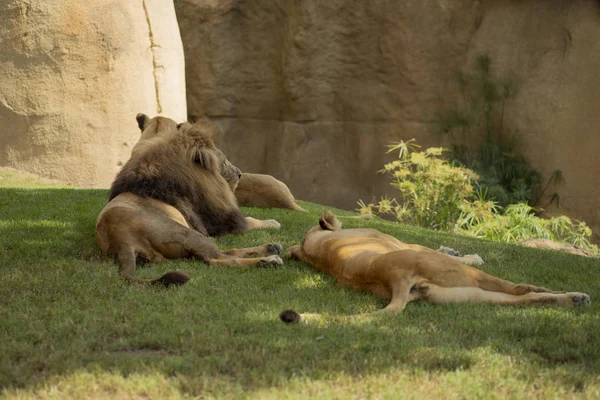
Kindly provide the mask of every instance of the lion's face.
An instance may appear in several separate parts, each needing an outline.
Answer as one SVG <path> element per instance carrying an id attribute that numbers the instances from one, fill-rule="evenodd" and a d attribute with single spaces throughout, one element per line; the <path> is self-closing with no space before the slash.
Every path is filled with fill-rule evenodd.
<path id="1" fill-rule="evenodd" d="M 238 185 L 239 181 L 241 177 L 241 170 L 234 165 L 227 159 L 225 155 L 221 150 L 217 149 L 218 157 L 220 161 L 220 172 L 223 177 L 229 185 L 232 191 L 235 191 Z"/>
<path id="2" fill-rule="evenodd" d="M 165 117 L 150 118 L 144 114 L 138 114 L 136 118 L 141 133 L 141 137 L 132 150 L 132 158 L 139 156 L 144 152 L 151 151 L 152 147 L 173 146 L 178 147 L 182 150 L 192 152 L 191 161 L 198 167 L 217 172 L 225 179 L 232 191 L 236 189 L 242 172 L 229 161 L 223 152 L 215 146 L 212 137 L 212 126 L 206 121 L 202 121 L 193 125 L 187 122 L 178 124 L 174 121 Z"/>
<path id="3" fill-rule="evenodd" d="M 241 170 L 231 163 L 223 152 L 216 147 L 212 139 L 212 127 L 206 122 L 197 123 L 193 125 L 187 122 L 177 125 L 178 134 L 182 135 L 183 139 L 191 141 L 193 150 L 192 155 L 192 159 L 195 164 L 206 169 L 218 172 L 225 180 L 233 192 L 236 189 L 241 175 Z"/>

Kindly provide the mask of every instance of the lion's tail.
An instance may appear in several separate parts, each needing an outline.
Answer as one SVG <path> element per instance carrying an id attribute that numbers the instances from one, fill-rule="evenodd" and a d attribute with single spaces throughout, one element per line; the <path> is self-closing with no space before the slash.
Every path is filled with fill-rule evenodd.
<path id="1" fill-rule="evenodd" d="M 279 316 L 282 321 L 289 324 L 294 323 L 298 323 L 302 321 L 302 315 L 295 311 L 296 310 L 289 309 L 285 309 L 287 310 L 282 311 Z"/>
<path id="2" fill-rule="evenodd" d="M 189 279 L 187 275 L 181 272 L 175 271 L 171 271 L 164 274 L 160 277 L 155 279 L 142 279 L 136 278 L 129 273 L 121 271 L 121 274 L 124 278 L 133 283 L 154 285 L 168 287 L 172 285 L 182 285 L 186 283 Z"/>
<path id="3" fill-rule="evenodd" d="M 280 320 L 287 324 L 307 323 L 310 324 L 318 321 L 322 321 L 325 316 L 326 315 L 314 313 L 299 313 L 292 309 L 286 309 L 279 314 Z M 383 309 L 375 311 L 365 313 L 345 315 L 328 316 L 333 317 L 338 321 L 347 321 L 369 316 L 376 315 L 391 311 L 392 310 Z"/>
<path id="4" fill-rule="evenodd" d="M 168 287 L 172 285 L 182 285 L 186 283 L 190 278 L 184 273 L 176 271 L 171 271 L 164 274 L 159 278 L 151 280 L 150 279 L 150 283 L 154 285 L 161 285 L 165 287 Z"/>
<path id="5" fill-rule="evenodd" d="M 324 230 L 329 230 L 333 231 L 338 230 L 342 228 L 342 224 L 341 223 L 332 212 L 328 210 L 324 210 L 320 216 L 319 223 L 320 227 Z"/>

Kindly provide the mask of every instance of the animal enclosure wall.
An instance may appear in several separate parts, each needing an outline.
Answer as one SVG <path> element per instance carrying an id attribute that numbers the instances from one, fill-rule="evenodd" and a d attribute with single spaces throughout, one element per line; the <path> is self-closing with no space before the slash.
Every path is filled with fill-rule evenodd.
<path id="1" fill-rule="evenodd" d="M 599 233 L 600 229 L 600 177 L 591 171 L 600 171 L 600 114 L 600 8 L 597 1 L 494 1 L 460 0 L 438 1 L 289 0 L 243 1 L 175 0 L 187 62 L 188 112 L 191 117 L 207 115 L 224 129 L 220 145 L 242 170 L 272 174 L 287 183 L 297 198 L 354 209 L 357 201 L 392 192 L 386 177 L 376 173 L 389 158 L 384 157 L 386 143 L 414 138 L 423 146 L 449 144 L 433 134 L 434 112 L 454 106 L 461 101 L 456 85 L 456 73 L 473 71 L 475 56 L 485 53 L 491 58 L 494 75 L 514 81 L 516 94 L 505 106 L 504 129 L 520 141 L 520 150 L 546 180 L 556 168 L 563 171 L 565 182 L 557 188 L 561 195 L 560 212 L 585 220 Z"/>
<path id="2" fill-rule="evenodd" d="M 42 1 L 6 0 L 0 6 L 0 166 L 6 166 L 86 187 L 107 187 L 126 160 L 139 136 L 135 116 L 139 111 L 151 115 L 164 114 L 180 120 L 186 120 L 185 78 L 183 50 L 173 3 L 161 0 L 126 1 L 114 0 L 46 0 Z"/>

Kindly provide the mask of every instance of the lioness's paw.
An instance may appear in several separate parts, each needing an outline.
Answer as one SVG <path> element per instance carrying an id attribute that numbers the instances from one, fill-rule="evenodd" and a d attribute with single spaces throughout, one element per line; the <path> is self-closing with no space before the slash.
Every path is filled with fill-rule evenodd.
<path id="1" fill-rule="evenodd" d="M 462 257 L 462 259 L 463 263 L 472 266 L 479 266 L 484 264 L 484 260 L 477 254 L 472 254 L 474 255 L 466 255 Z"/>
<path id="2" fill-rule="evenodd" d="M 263 228 L 272 229 L 279 229 L 281 228 L 281 224 L 277 221 L 273 219 L 268 219 L 270 220 L 264 220 L 260 222 L 262 222 L 262 226 Z"/>
<path id="3" fill-rule="evenodd" d="M 592 303 L 591 302 L 590 296 L 584 293 L 567 293 L 567 296 L 571 297 L 571 300 L 574 306 L 582 306 L 588 304 Z"/>
<path id="4" fill-rule="evenodd" d="M 283 260 L 277 255 L 272 255 L 262 259 L 258 264 L 259 267 L 275 267 L 283 265 Z"/>
<path id="5" fill-rule="evenodd" d="M 462 257 L 462 254 L 457 250 L 441 245 L 440 244 L 440 248 L 437 251 L 445 254 L 457 257 Z"/>
<path id="6" fill-rule="evenodd" d="M 272 243 L 267 245 L 267 250 L 268 254 L 270 254 L 279 255 L 283 253 L 283 249 L 284 250 L 282 245 L 277 243 Z"/>

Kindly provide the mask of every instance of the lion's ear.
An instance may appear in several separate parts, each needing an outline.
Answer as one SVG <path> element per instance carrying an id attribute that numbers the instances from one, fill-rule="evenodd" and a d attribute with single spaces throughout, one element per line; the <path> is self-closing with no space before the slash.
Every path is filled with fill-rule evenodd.
<path id="1" fill-rule="evenodd" d="M 199 148 L 194 150 L 193 155 L 193 163 L 201 167 L 210 171 L 215 171 L 218 166 L 218 160 L 213 152 L 206 148 Z"/>
<path id="2" fill-rule="evenodd" d="M 136 118 L 140 131 L 144 132 L 144 129 L 150 121 L 150 118 L 146 115 L 142 113 L 138 113 L 136 116 Z"/>

